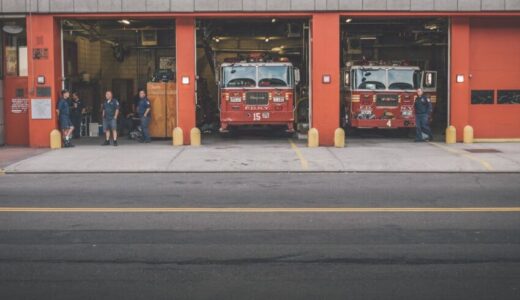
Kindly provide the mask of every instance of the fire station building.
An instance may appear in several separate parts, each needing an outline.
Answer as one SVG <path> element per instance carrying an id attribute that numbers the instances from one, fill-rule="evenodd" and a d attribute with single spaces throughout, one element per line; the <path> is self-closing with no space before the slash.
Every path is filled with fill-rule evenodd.
<path id="1" fill-rule="evenodd" d="M 434 70 L 437 75 L 436 107 L 433 126 L 441 132 L 450 124 L 456 127 L 458 141 L 462 140 L 462 130 L 467 125 L 473 126 L 475 139 L 520 139 L 520 0 L 26 0 L 2 0 L 0 7 L 1 39 L 0 144 L 36 147 L 50 147 L 49 133 L 58 126 L 55 106 L 63 88 L 77 91 L 85 104 L 87 116 L 81 129 L 83 135 L 93 135 L 98 127 L 100 103 L 106 90 L 112 90 L 126 111 L 131 110 L 133 98 L 138 88 L 145 88 L 164 102 L 164 110 L 155 112 L 157 130 L 155 136 L 168 138 L 175 126 L 184 130 L 184 143 L 189 144 L 190 130 L 195 127 L 212 129 L 216 126 L 220 98 L 218 85 L 220 78 L 218 67 L 222 61 L 238 55 L 244 57 L 263 53 L 286 58 L 300 70 L 300 86 L 295 90 L 300 100 L 295 105 L 297 122 L 318 130 L 320 146 L 333 145 L 335 130 L 341 126 L 342 92 L 345 79 L 342 71 L 352 62 L 363 61 L 419 66 L 421 70 Z"/>

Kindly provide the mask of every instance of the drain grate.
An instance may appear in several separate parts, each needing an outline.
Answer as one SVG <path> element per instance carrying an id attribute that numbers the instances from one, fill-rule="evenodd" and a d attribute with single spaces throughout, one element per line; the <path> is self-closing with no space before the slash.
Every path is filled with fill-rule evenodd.
<path id="1" fill-rule="evenodd" d="M 502 153 L 501 151 L 494 149 L 465 149 L 465 151 L 472 153 Z"/>

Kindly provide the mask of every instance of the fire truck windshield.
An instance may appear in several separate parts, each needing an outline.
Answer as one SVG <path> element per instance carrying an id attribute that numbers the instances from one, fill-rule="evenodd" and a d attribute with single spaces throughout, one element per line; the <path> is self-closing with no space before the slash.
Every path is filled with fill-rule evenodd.
<path id="1" fill-rule="evenodd" d="M 388 90 L 410 90 L 419 88 L 420 84 L 420 73 L 418 70 L 408 69 L 389 69 L 388 72 Z"/>
<path id="2" fill-rule="evenodd" d="M 223 68 L 223 72 L 224 86 L 227 87 L 256 87 L 256 67 L 252 66 L 230 66 Z"/>
<path id="3" fill-rule="evenodd" d="M 357 69 L 355 74 L 356 80 L 356 85 L 357 89 L 381 90 L 386 89 L 386 70 L 382 69 Z"/>
<path id="4" fill-rule="evenodd" d="M 361 69 L 355 69 L 354 74 L 354 81 L 356 89 L 373 90 L 413 90 L 420 87 L 421 73 L 418 69 L 395 68 L 363 68 Z"/>
<path id="5" fill-rule="evenodd" d="M 259 87 L 286 87 L 290 85 L 290 71 L 289 67 L 285 66 L 259 66 L 258 69 L 258 83 Z"/>

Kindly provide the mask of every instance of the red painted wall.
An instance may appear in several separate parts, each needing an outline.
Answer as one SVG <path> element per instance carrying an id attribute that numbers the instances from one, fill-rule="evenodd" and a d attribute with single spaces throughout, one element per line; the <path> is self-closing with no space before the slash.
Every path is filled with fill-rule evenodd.
<path id="1" fill-rule="evenodd" d="M 470 22 L 470 33 L 469 54 L 471 79 L 470 80 L 470 90 L 494 90 L 496 99 L 497 90 L 520 90 L 520 18 L 472 18 Z M 497 104 L 497 98 L 494 105 L 469 105 L 469 124 L 473 126 L 476 138 L 520 138 L 520 104 Z"/>
<path id="2" fill-rule="evenodd" d="M 452 17 L 451 36 L 451 90 L 450 94 L 451 98 L 450 109 L 450 124 L 456 127 L 457 131 L 457 140 L 462 142 L 463 134 L 463 128 L 469 123 L 469 99 L 470 95 L 469 88 L 469 70 L 470 66 L 469 55 L 470 50 L 469 46 L 470 30 L 468 17 Z M 464 83 L 457 83 L 456 80 L 457 75 L 463 75 L 465 79 Z"/>
<path id="3" fill-rule="evenodd" d="M 340 82 L 340 15 L 336 13 L 322 13 L 313 15 L 312 24 L 312 78 L 311 82 L 312 86 L 312 126 L 318 129 L 320 141 L 320 145 L 326 146 L 330 146 L 334 144 L 334 132 L 339 126 Z M 333 81 L 329 84 L 323 84 L 322 79 L 323 75 L 330 75 Z"/>
<path id="4" fill-rule="evenodd" d="M 176 19 L 176 25 L 177 73 L 178 116 L 178 121 L 177 126 L 183 129 L 184 137 L 184 144 L 190 144 L 190 131 L 196 124 L 195 89 L 195 75 L 196 77 L 195 55 L 196 51 L 195 46 L 195 18 L 191 17 L 180 17 Z M 189 77 L 189 85 L 182 84 L 182 77 Z"/>
<path id="5" fill-rule="evenodd" d="M 57 22 L 53 16 L 47 15 L 34 15 L 27 17 L 28 39 L 29 67 L 28 86 L 30 99 L 45 98 L 49 97 L 37 97 L 36 90 L 37 86 L 49 86 L 51 90 L 52 108 L 51 106 L 52 119 L 48 120 L 34 120 L 30 118 L 31 114 L 29 109 L 29 145 L 32 147 L 50 147 L 49 133 L 57 127 L 55 107 L 57 99 L 61 89 L 61 55 L 60 30 Z M 48 58 L 34 59 L 32 54 L 34 49 L 48 49 Z M 39 85 L 36 82 L 38 76 L 45 76 L 45 84 Z"/>
<path id="6" fill-rule="evenodd" d="M 12 112 L 12 102 L 13 98 L 21 98 L 16 95 L 16 89 L 24 89 L 24 97 L 20 97 L 28 100 L 27 77 L 16 77 L 6 76 L 4 79 L 4 110 L 5 138 L 5 142 L 7 145 L 26 146 L 29 144 L 28 121 L 29 111 Z"/>

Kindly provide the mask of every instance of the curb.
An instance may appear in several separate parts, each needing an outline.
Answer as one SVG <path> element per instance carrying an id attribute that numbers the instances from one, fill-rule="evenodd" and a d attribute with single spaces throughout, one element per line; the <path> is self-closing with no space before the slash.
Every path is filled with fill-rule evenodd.
<path id="1" fill-rule="evenodd" d="M 378 171 L 365 170 L 361 171 L 349 170 L 323 171 L 317 170 L 285 171 L 281 170 L 269 171 L 264 171 L 260 170 L 254 171 L 7 171 L 0 171 L 0 175 L 71 175 L 76 174 L 80 175 L 99 174 L 127 174 L 131 175 L 148 174 L 520 174 L 520 170 L 516 171 L 420 171 L 400 170 Z"/>

